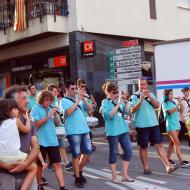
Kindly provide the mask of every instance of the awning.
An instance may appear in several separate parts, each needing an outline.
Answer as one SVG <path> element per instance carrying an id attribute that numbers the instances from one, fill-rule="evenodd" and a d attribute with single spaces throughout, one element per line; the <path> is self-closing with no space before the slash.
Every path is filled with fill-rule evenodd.
<path id="1" fill-rule="evenodd" d="M 15 14 L 14 27 L 14 31 L 17 31 L 18 32 L 25 29 L 26 27 L 26 13 L 25 0 L 16 0 L 15 3 Z"/>

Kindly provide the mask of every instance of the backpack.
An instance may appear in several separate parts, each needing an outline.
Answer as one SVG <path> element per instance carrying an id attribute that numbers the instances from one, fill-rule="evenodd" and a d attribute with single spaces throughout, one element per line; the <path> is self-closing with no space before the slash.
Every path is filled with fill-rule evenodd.
<path id="1" fill-rule="evenodd" d="M 161 103 L 161 108 L 158 119 L 159 125 L 159 126 L 161 133 L 166 133 L 166 121 L 167 113 L 165 118 L 164 116 L 163 109 L 162 110 L 162 105 Z M 176 105 L 177 104 L 173 101 L 171 101 L 172 103 Z M 168 103 L 166 102 L 165 102 L 166 104 Z"/>

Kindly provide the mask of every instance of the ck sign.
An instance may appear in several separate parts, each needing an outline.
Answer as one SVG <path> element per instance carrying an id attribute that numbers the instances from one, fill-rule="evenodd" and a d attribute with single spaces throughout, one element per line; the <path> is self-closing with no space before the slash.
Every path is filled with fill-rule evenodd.
<path id="1" fill-rule="evenodd" d="M 94 57 L 95 55 L 95 41 L 83 41 L 85 42 L 81 42 L 81 56 L 84 58 L 90 57 Z"/>

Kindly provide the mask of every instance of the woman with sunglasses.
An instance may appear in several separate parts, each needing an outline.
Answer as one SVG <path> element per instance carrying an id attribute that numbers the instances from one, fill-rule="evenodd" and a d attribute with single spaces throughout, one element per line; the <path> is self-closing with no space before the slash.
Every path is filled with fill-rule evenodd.
<path id="1" fill-rule="evenodd" d="M 132 155 L 132 148 L 130 139 L 129 134 L 129 129 L 124 117 L 127 113 L 128 106 L 128 102 L 124 99 L 123 94 L 121 94 L 118 99 L 118 88 L 115 84 L 108 82 L 103 85 L 103 89 L 107 98 L 102 101 L 101 109 L 100 107 L 100 112 L 102 113 L 105 123 L 105 130 L 109 145 L 109 163 L 111 167 L 112 175 L 112 179 L 110 180 L 114 183 L 127 182 L 134 182 L 134 180 L 128 176 L 128 168 Z M 120 181 L 117 177 L 116 171 L 117 169 L 117 155 L 118 143 L 120 143 L 123 150 L 122 161 L 122 180 Z"/>
<path id="2" fill-rule="evenodd" d="M 172 89 L 165 89 L 163 98 L 162 107 L 164 115 L 164 117 L 166 121 L 166 130 L 168 133 L 170 138 L 169 143 L 167 155 L 168 161 L 169 161 L 171 165 L 177 165 L 172 159 L 171 161 L 171 156 L 174 148 L 176 154 L 180 162 L 180 167 L 188 167 L 190 164 L 190 162 L 185 160 L 181 151 L 179 137 L 179 132 L 181 128 L 179 120 L 179 112 L 180 114 L 183 110 L 183 107 L 181 98 L 179 97 L 177 98 L 178 102 L 178 104 L 176 104 L 173 100 L 174 98 Z"/>

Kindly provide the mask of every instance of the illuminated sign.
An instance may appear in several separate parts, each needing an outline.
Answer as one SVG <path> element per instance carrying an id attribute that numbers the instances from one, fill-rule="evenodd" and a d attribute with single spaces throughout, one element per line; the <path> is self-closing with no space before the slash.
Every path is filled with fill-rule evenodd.
<path id="1" fill-rule="evenodd" d="M 81 43 L 81 56 L 84 58 L 90 57 L 94 57 L 95 55 L 95 41 L 85 41 Z"/>
<path id="2" fill-rule="evenodd" d="M 137 46 L 138 46 L 138 40 L 137 39 L 135 40 L 123 41 L 123 47 Z"/>
<path id="3" fill-rule="evenodd" d="M 48 59 L 48 62 L 49 68 L 56 67 L 62 67 L 67 66 L 67 58 L 65 54 L 64 56 L 60 56 L 51 58 Z"/>

